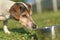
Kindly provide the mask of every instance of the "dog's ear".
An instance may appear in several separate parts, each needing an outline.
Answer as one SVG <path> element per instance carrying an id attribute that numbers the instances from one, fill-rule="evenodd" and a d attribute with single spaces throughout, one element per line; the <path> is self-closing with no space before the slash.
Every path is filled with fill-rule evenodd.
<path id="1" fill-rule="evenodd" d="M 27 5 L 30 10 L 30 15 L 32 15 L 32 5 L 27 3 Z"/>
<path id="2" fill-rule="evenodd" d="M 19 20 L 20 14 L 20 10 L 19 6 L 15 5 L 13 5 L 10 9 L 9 11 L 12 16 L 16 19 Z"/>

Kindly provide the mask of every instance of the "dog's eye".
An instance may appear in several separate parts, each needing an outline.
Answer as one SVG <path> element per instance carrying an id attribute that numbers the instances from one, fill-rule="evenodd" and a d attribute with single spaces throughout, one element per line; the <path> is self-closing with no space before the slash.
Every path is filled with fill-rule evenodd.
<path id="1" fill-rule="evenodd" d="M 22 15 L 22 17 L 26 17 L 27 19 L 27 15 Z"/>
<path id="2" fill-rule="evenodd" d="M 23 13 L 24 12 L 26 8 L 24 7 L 20 7 L 20 12 Z"/>

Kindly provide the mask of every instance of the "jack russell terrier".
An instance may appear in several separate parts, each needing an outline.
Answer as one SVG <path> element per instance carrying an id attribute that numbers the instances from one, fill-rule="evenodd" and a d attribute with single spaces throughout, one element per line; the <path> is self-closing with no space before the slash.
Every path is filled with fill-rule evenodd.
<path id="1" fill-rule="evenodd" d="M 2 20 L 4 25 L 4 27 L 3 28 L 5 33 L 9 34 L 12 33 L 8 30 L 7 25 L 8 27 L 8 20 L 10 17 L 14 17 L 12 18 L 14 19 L 26 27 L 30 29 L 36 29 L 36 25 L 33 20 L 31 16 L 32 14 L 32 9 L 31 5 L 26 3 L 20 2 L 14 2 L 10 0 L 0 0 L 0 20 Z"/>

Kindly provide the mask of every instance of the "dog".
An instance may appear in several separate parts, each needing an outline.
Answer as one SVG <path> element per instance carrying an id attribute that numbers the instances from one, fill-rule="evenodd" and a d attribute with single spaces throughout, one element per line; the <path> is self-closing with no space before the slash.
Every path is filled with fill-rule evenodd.
<path id="1" fill-rule="evenodd" d="M 36 25 L 31 16 L 32 14 L 32 6 L 29 4 L 21 2 L 16 2 L 9 0 L 0 0 L 0 20 L 2 20 L 4 25 L 3 28 L 5 33 L 9 34 L 12 33 L 8 30 L 7 25 L 8 27 L 8 19 L 12 18 L 11 17 L 26 27 L 30 29 L 36 29 Z"/>

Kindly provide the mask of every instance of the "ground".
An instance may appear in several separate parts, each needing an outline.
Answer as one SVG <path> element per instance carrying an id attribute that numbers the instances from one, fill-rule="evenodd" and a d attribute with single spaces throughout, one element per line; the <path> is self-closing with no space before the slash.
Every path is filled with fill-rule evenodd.
<path id="1" fill-rule="evenodd" d="M 3 23 L 4 22 L 0 21 L 0 40 L 37 40 L 36 33 L 36 32 L 28 29 L 21 25 L 19 25 L 21 24 L 16 21 L 11 19 L 9 19 L 8 23 L 8 27 L 11 32 L 11 34 L 9 35 L 5 34 L 3 30 Z M 55 25 L 60 24 L 60 12 L 59 11 L 55 13 L 51 11 L 52 12 L 48 12 L 38 13 L 34 13 L 32 17 L 33 17 L 34 20 L 38 26 L 38 28 L 44 27 L 47 26 Z"/>

